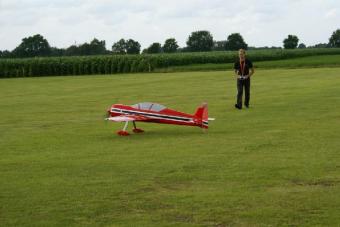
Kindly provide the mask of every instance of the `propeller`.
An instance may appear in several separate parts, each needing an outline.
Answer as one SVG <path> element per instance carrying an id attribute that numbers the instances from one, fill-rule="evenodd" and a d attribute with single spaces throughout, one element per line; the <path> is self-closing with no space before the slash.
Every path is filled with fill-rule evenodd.
<path id="1" fill-rule="evenodd" d="M 105 116 L 103 116 L 106 123 L 108 122 L 107 119 L 108 118 L 110 117 L 110 112 L 108 111 L 105 112 L 107 113 L 103 115 Z"/>

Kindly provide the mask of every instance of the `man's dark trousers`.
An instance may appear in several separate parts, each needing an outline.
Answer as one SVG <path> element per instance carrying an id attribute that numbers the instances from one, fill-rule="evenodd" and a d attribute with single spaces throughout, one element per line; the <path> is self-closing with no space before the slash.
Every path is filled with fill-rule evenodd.
<path id="1" fill-rule="evenodd" d="M 250 92 L 250 78 L 246 78 L 248 79 L 237 79 L 237 87 L 238 91 L 237 98 L 237 104 L 241 109 L 242 107 L 242 102 L 243 90 L 243 86 L 245 89 L 245 100 L 244 102 L 245 106 L 249 106 Z"/>

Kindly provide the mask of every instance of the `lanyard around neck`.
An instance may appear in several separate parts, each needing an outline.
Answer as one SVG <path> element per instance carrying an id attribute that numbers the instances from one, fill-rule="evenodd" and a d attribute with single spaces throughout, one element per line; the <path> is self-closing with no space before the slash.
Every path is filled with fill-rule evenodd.
<path id="1" fill-rule="evenodd" d="M 240 61 L 241 77 L 242 76 L 244 76 L 245 68 L 245 58 L 243 62 L 243 64 L 241 60 Z"/>

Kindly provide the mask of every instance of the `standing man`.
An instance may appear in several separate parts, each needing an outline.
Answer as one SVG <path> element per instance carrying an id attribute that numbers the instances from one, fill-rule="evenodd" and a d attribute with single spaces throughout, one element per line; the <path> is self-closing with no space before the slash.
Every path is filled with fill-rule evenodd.
<path id="1" fill-rule="evenodd" d="M 245 88 L 245 97 L 244 104 L 248 109 L 249 107 L 250 91 L 250 77 L 254 74 L 254 70 L 252 62 L 248 59 L 246 58 L 246 54 L 244 49 L 240 49 L 239 52 L 239 60 L 235 62 L 234 67 L 235 73 L 237 80 L 237 87 L 238 91 L 237 98 L 237 102 L 234 107 L 241 110 L 242 109 L 242 105 L 243 87 Z"/>

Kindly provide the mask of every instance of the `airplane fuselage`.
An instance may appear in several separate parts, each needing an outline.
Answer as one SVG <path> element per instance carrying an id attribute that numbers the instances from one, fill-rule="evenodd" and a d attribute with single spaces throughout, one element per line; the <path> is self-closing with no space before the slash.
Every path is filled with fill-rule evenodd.
<path id="1" fill-rule="evenodd" d="M 133 116 L 141 118 L 137 121 L 147 122 L 167 124 L 183 125 L 192 126 L 197 126 L 205 128 L 208 126 L 208 121 L 204 121 L 193 115 L 188 114 L 180 112 L 167 108 L 160 111 L 143 110 L 134 108 L 132 106 L 128 106 L 119 104 L 115 104 L 108 110 L 111 117 L 124 116 Z"/>

